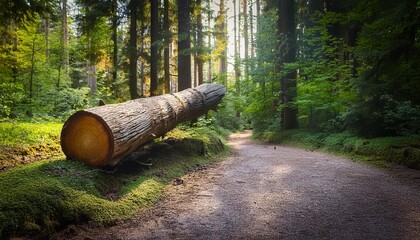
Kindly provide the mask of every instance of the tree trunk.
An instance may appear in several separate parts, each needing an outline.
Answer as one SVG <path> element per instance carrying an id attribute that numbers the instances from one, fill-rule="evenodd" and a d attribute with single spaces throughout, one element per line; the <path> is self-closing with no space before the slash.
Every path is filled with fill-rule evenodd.
<path id="1" fill-rule="evenodd" d="M 185 90 L 177 93 L 133 100 L 124 103 L 107 105 L 76 112 L 66 122 L 63 127 L 61 134 L 61 143 L 62 149 L 68 159 L 78 160 L 92 167 L 110 166 L 115 165 L 135 150 L 154 139 L 163 135 L 174 128 L 180 123 L 185 121 L 194 119 L 206 113 L 210 110 L 214 110 L 226 91 L 223 86 L 214 84 L 203 84 L 196 88 Z"/>
<path id="2" fill-rule="evenodd" d="M 211 49 L 212 47 L 211 42 L 211 38 L 212 34 L 210 33 L 211 25 L 212 14 L 211 7 L 211 0 L 207 0 L 207 6 L 208 10 L 207 21 L 208 24 L 207 29 L 209 33 L 208 34 L 208 49 Z M 207 80 L 210 84 L 212 81 L 212 59 L 210 55 L 208 62 L 208 69 Z"/>
<path id="3" fill-rule="evenodd" d="M 114 93 L 116 98 L 118 98 L 119 92 L 119 86 L 117 86 L 117 80 L 118 60 L 118 45 L 117 36 L 118 18 L 117 11 L 118 5 L 117 0 L 113 0 L 112 3 L 112 36 L 113 46 L 112 67 L 112 80 Z"/>
<path id="4" fill-rule="evenodd" d="M 86 67 L 87 75 L 87 81 L 90 88 L 90 92 L 91 94 L 95 94 L 97 91 L 97 87 L 96 70 L 96 65 L 92 65 L 89 60 Z"/>
<path id="5" fill-rule="evenodd" d="M 254 20 L 253 5 L 252 1 L 250 1 L 249 6 L 249 17 L 250 33 L 250 37 L 249 35 L 250 41 L 250 57 L 253 58 L 254 56 Z M 252 64 L 251 67 L 252 68 L 253 68 Z"/>
<path id="6" fill-rule="evenodd" d="M 169 49 L 170 41 L 170 33 L 169 12 L 169 0 L 164 0 L 164 16 L 163 31 L 165 35 L 164 40 L 165 40 L 164 53 L 164 92 L 166 93 L 170 93 L 170 53 Z"/>
<path id="7" fill-rule="evenodd" d="M 294 0 L 279 0 L 279 16 L 278 20 L 279 32 L 279 39 L 285 41 L 281 49 L 281 64 L 290 63 L 295 62 L 296 58 L 296 39 L 295 28 L 296 30 L 295 21 L 295 5 Z M 297 74 L 296 70 L 293 70 L 285 76 L 280 78 L 281 88 L 280 100 L 283 105 L 281 116 L 282 129 L 293 129 L 298 127 L 297 112 L 297 108 L 291 104 L 296 96 L 296 82 Z"/>
<path id="8" fill-rule="evenodd" d="M 178 61 L 178 91 L 181 91 L 191 87 L 191 55 L 189 51 L 191 47 L 190 32 L 191 27 L 190 26 L 191 22 L 190 17 L 190 7 L 189 0 L 178 0 Z"/>
<path id="9" fill-rule="evenodd" d="M 150 74 L 150 78 L 151 82 L 150 91 L 151 96 L 154 96 L 159 95 L 158 92 L 158 51 L 159 29 L 158 8 L 158 4 L 159 4 L 157 0 L 150 0 L 151 4 L 151 43 L 152 43 L 151 47 L 151 51 Z"/>
<path id="10" fill-rule="evenodd" d="M 234 63 L 235 83 L 235 87 L 237 96 L 240 96 L 240 75 L 239 64 L 238 45 L 241 45 L 239 44 L 238 43 L 238 32 L 237 23 L 238 25 L 237 18 L 237 7 L 236 0 L 233 1 L 234 13 L 234 58 Z"/>
<path id="11" fill-rule="evenodd" d="M 130 26 L 129 32 L 130 34 L 128 51 L 129 49 L 129 85 L 130 95 L 131 99 L 135 99 L 139 97 L 139 95 L 137 91 L 137 59 L 138 61 L 137 46 L 137 5 L 136 0 L 131 0 L 129 7 L 130 15 Z"/>
<path id="12" fill-rule="evenodd" d="M 33 79 L 35 68 L 35 55 L 36 51 L 35 47 L 36 39 L 36 33 L 34 37 L 33 37 L 31 49 L 31 67 L 29 83 L 29 101 L 32 102 L 33 96 Z"/>
<path id="13" fill-rule="evenodd" d="M 198 82 L 198 85 L 201 85 L 203 82 L 203 50 L 204 46 L 203 41 L 203 33 L 202 14 L 202 0 L 197 0 L 198 13 L 197 14 L 197 46 L 199 47 L 197 59 Z"/>
<path id="14" fill-rule="evenodd" d="M 222 80 L 222 81 L 225 85 L 227 88 L 227 22 L 226 15 L 225 2 L 226 1 L 222 0 L 220 2 L 220 7 L 218 15 L 216 20 L 215 27 L 217 33 L 216 34 L 216 52 L 218 53 L 219 63 L 219 74 Z"/>
<path id="15" fill-rule="evenodd" d="M 249 75 L 249 65 L 248 61 L 249 55 L 249 43 L 248 24 L 248 7 L 247 0 L 243 0 L 243 13 L 242 11 L 244 24 L 243 27 L 244 46 L 244 50 L 245 68 L 245 79 L 248 79 Z"/>
<path id="16" fill-rule="evenodd" d="M 142 57 L 140 61 L 140 87 L 139 91 L 140 93 L 140 97 L 144 97 L 145 96 L 144 92 L 145 80 L 145 62 L 146 60 Z M 141 21 L 140 33 L 141 39 L 139 56 L 144 56 L 145 50 L 145 31 L 146 27 L 145 26 L 144 21 Z M 142 14 L 144 9 L 142 9 Z"/>
<path id="17" fill-rule="evenodd" d="M 62 35 L 63 47 L 63 63 L 66 76 L 69 72 L 69 59 L 68 40 L 68 32 L 67 13 L 67 0 L 62 0 L 62 31 L 63 37 Z"/>

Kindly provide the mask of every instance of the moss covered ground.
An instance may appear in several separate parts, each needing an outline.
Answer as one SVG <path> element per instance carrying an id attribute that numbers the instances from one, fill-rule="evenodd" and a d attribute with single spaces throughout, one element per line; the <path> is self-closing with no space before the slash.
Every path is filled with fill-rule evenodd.
<path id="1" fill-rule="evenodd" d="M 132 155 L 118 167 L 107 169 L 92 169 L 78 162 L 67 160 L 61 156 L 19 166 L 0 172 L 0 239 L 7 238 L 11 236 L 30 236 L 34 238 L 46 238 L 57 230 L 69 224 L 88 222 L 107 225 L 132 216 L 137 212 L 152 206 L 163 194 L 165 186 L 173 180 L 202 165 L 217 161 L 228 152 L 223 143 L 223 139 L 216 132 L 204 127 L 198 128 L 181 127 L 167 134 L 166 139 L 156 141 L 138 152 Z M 31 140 L 25 140 L 20 144 L 28 144 Z M 55 141 L 56 134 L 48 140 Z"/>
<path id="2" fill-rule="evenodd" d="M 43 123 L 8 121 L 6 122 L 0 122 L 0 171 L 1 171 L 40 160 L 56 156 L 61 156 L 62 154 L 59 142 L 61 129 L 63 124 L 59 123 L 41 122 Z"/>

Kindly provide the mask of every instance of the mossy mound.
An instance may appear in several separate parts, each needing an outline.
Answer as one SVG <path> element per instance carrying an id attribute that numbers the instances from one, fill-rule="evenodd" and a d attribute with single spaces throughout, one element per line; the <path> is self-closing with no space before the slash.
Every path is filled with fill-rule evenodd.
<path id="1" fill-rule="evenodd" d="M 62 228 L 70 224 L 89 222 L 100 224 L 112 224 L 118 220 L 128 218 L 140 210 L 151 206 L 162 197 L 165 185 L 171 181 L 200 166 L 219 160 L 223 153 L 227 152 L 222 142 L 216 133 L 204 129 L 184 130 L 178 130 L 169 134 L 170 138 L 153 143 L 134 153 L 120 165 L 111 169 L 92 169 L 78 162 L 70 161 L 60 158 L 44 160 L 11 169 L 0 173 L 0 239 L 12 236 L 31 236 L 31 238 L 47 238 L 58 229 Z"/>

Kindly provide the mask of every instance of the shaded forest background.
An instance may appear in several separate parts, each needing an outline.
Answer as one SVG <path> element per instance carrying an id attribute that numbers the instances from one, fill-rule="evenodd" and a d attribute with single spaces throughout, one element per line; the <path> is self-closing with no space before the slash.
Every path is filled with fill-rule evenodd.
<path id="1" fill-rule="evenodd" d="M 393 1 L 335 0 L 238 0 L 234 1 L 214 0 L 149 0 L 76 0 L 72 1 L 62 0 L 16 1 L 0 0 L 0 118 L 5 119 L 63 121 L 74 111 L 97 105 L 99 100 L 112 103 L 177 91 L 206 82 L 224 83 L 229 92 L 215 121 L 230 129 L 253 128 L 255 132 L 276 131 L 283 129 L 307 128 L 330 132 L 351 132 L 367 137 L 402 135 L 417 135 L 420 131 L 420 72 L 419 17 L 420 1 L 412 0 Z"/>

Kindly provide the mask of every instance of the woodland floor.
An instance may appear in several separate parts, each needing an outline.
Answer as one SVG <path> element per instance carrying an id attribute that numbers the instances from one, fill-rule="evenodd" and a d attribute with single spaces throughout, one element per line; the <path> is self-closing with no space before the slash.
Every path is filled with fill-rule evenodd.
<path id="1" fill-rule="evenodd" d="M 200 169 L 172 182 L 164 198 L 153 208 L 141 213 L 134 218 L 111 227 L 94 227 L 89 225 L 71 226 L 55 235 L 54 239 L 240 239 L 411 239 L 420 239 L 420 171 L 412 170 L 397 166 L 387 169 L 380 169 L 327 154 L 278 145 L 267 145 L 249 139 L 251 132 L 244 132 L 231 135 L 229 143 L 235 153 L 225 161 Z"/>

